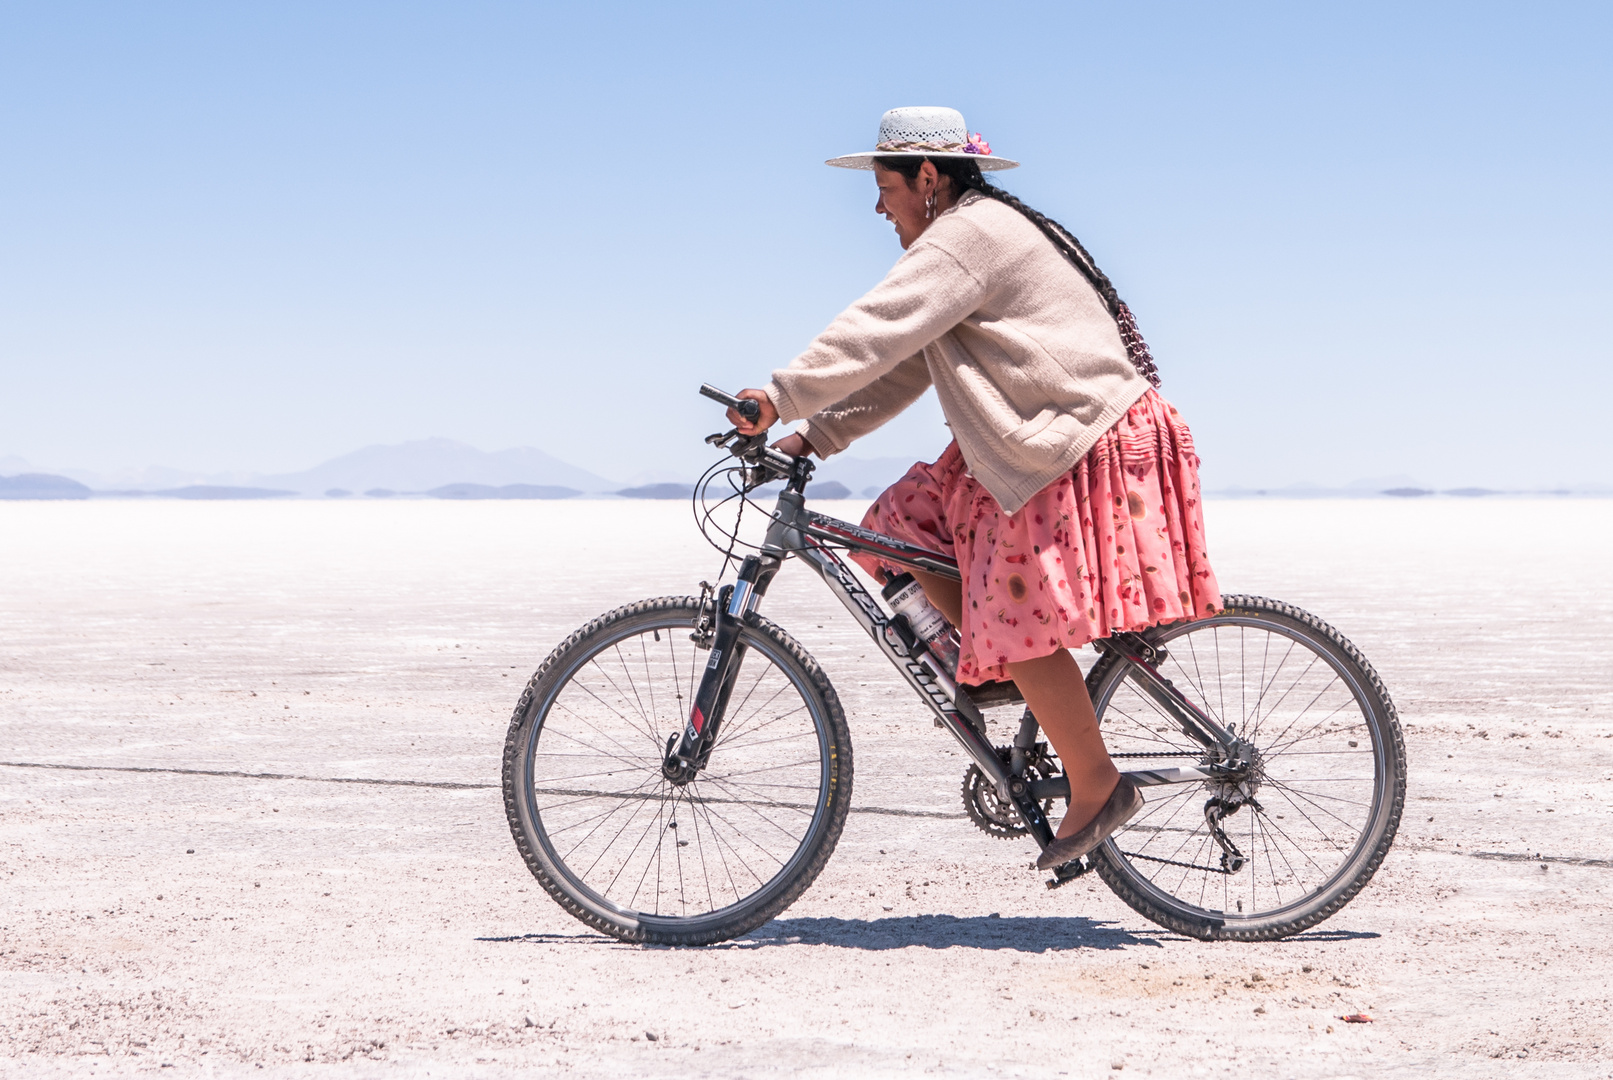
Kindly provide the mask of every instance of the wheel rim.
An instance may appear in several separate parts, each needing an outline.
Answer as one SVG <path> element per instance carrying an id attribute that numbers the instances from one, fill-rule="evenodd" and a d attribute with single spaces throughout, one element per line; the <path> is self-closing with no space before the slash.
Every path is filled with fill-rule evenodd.
<path id="1" fill-rule="evenodd" d="M 831 786 L 828 733 L 809 690 L 772 641 L 758 634 L 745 634 L 746 653 L 708 767 L 687 785 L 675 786 L 660 771 L 668 738 L 682 730 L 709 653 L 691 642 L 692 617 L 685 613 L 670 613 L 624 628 L 569 665 L 545 703 L 527 750 L 529 784 L 523 794 L 539 845 L 549 863 L 576 888 L 580 899 L 615 921 L 693 925 L 722 920 L 739 907 L 762 902 L 789 883 L 825 818 Z"/>
<path id="2" fill-rule="evenodd" d="M 1229 842 L 1245 860 L 1239 868 L 1217 840 L 1204 812 L 1211 798 L 1238 800 L 1243 793 L 1209 782 L 1147 787 L 1145 809 L 1104 844 L 1107 858 L 1155 901 L 1213 921 L 1270 922 L 1291 918 L 1327 898 L 1353 876 L 1369 851 L 1383 803 L 1387 748 L 1376 723 L 1371 689 L 1344 656 L 1312 639 L 1303 628 L 1256 615 L 1231 613 L 1162 630 L 1151 638 L 1170 652 L 1160 672 L 1204 711 L 1254 745 L 1259 760 L 1246 801 L 1219 824 Z M 1168 721 L 1163 711 L 1118 672 L 1100 691 L 1099 709 L 1104 737 L 1120 769 L 1199 764 L 1204 750 Z"/>

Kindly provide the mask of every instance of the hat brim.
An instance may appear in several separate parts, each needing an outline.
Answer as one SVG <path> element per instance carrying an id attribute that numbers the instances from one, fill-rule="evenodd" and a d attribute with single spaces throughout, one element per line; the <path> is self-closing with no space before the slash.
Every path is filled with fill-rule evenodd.
<path id="1" fill-rule="evenodd" d="M 882 151 L 869 151 L 842 156 L 827 160 L 825 164 L 834 167 L 870 171 L 875 168 L 876 159 L 903 156 L 967 159 L 976 162 L 982 171 L 998 171 L 1018 167 L 1020 162 L 998 156 L 958 152 Z"/>

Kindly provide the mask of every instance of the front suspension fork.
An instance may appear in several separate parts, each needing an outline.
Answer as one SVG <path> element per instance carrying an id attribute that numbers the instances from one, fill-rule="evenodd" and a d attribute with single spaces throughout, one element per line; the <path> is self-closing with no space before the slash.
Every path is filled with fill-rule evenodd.
<path id="1" fill-rule="evenodd" d="M 746 650 L 740 635 L 746 616 L 752 611 L 776 568 L 755 555 L 745 559 L 735 584 L 722 587 L 714 598 L 710 630 L 703 626 L 695 634 L 710 633 L 710 652 L 683 731 L 670 737 L 661 771 L 673 783 L 687 783 L 704 767 L 717 738 Z"/>

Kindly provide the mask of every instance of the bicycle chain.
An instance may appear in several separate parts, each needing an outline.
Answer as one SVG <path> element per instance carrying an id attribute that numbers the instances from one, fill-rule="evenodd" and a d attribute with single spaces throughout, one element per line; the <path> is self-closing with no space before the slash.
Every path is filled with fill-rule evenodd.
<path id="1" fill-rule="evenodd" d="M 1170 859 L 1123 851 L 1122 855 L 1129 859 L 1140 859 L 1163 864 L 1231 876 L 1235 874 L 1236 870 L 1206 866 Z"/>

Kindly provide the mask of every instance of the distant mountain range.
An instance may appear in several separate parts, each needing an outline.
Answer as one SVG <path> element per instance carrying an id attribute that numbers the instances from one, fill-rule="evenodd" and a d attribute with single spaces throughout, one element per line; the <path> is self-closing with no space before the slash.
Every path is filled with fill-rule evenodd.
<path id="1" fill-rule="evenodd" d="M 158 467 L 110 476 L 75 470 L 47 473 L 16 457 L 0 458 L 0 499 L 81 499 L 96 496 L 159 496 L 192 499 L 274 498 L 278 497 L 383 498 L 408 495 L 460 500 L 499 499 L 550 499 L 612 495 L 630 498 L 688 499 L 693 485 L 675 473 L 642 474 L 624 485 L 530 447 L 489 452 L 445 438 L 431 438 L 390 445 L 371 445 L 299 472 L 270 474 L 242 473 L 204 474 Z M 1342 487 L 1299 484 L 1268 488 L 1234 487 L 1207 490 L 1207 495 L 1237 498 L 1317 498 L 1446 495 L 1464 497 L 1511 494 L 1611 495 L 1613 485 L 1581 485 L 1553 491 L 1500 490 L 1478 487 L 1438 490 L 1406 474 L 1364 478 Z M 904 474 L 915 463 L 907 457 L 862 458 L 838 456 L 818 465 L 811 493 L 820 499 L 873 497 Z"/>
<path id="2" fill-rule="evenodd" d="M 1309 499 L 1326 498 L 1375 498 L 1385 496 L 1401 498 L 1419 498 L 1437 496 L 1472 498 L 1491 496 L 1613 496 L 1613 485 L 1581 485 L 1553 489 L 1491 488 L 1473 486 L 1445 489 L 1439 489 L 1401 480 L 1388 488 L 1355 484 L 1342 487 L 1328 487 L 1311 484 L 1294 484 L 1281 487 L 1257 488 L 1239 486 L 1217 489 L 1206 489 L 1205 494 L 1210 497 L 1233 498 Z"/>
<path id="3" fill-rule="evenodd" d="M 469 483 L 455 483 L 429 490 L 425 494 L 435 498 L 461 500 L 481 500 L 485 499 L 508 500 L 533 499 L 548 500 L 569 498 L 582 494 L 578 489 L 554 485 L 510 484 L 496 487 L 489 485 Z M 389 497 L 395 493 L 385 489 L 370 489 L 364 493 L 372 497 Z M 349 493 L 337 488 L 325 491 L 326 496 L 344 497 Z"/>
<path id="4" fill-rule="evenodd" d="M 641 474 L 626 486 L 530 447 L 488 452 L 447 438 L 431 438 L 398 444 L 369 446 L 296 473 L 199 473 L 160 467 L 109 475 L 65 469 L 52 488 L 49 475 L 34 471 L 22 458 L 0 458 L 0 472 L 16 471 L 24 475 L 0 483 L 0 498 L 86 498 L 92 494 L 131 497 L 145 495 L 196 499 L 285 497 L 382 498 L 420 494 L 445 499 L 553 499 L 592 495 L 618 495 L 629 498 L 686 499 L 693 493 L 691 479 L 664 472 Z M 819 465 L 814 492 L 822 499 L 875 495 L 913 465 L 907 458 L 866 459 L 838 457 Z"/>
<path id="5" fill-rule="evenodd" d="M 160 467 L 111 475 L 75 470 L 60 470 L 69 478 L 99 493 L 181 495 L 187 497 L 265 497 L 271 495 L 324 496 L 328 493 L 432 494 L 446 498 L 551 498 L 579 494 L 603 494 L 618 491 L 623 485 L 529 447 L 489 452 L 450 439 L 432 438 L 391 445 L 372 445 L 301 471 L 289 473 L 199 473 Z M 33 472 L 22 459 L 6 458 L 4 471 Z M 491 494 L 480 489 L 495 489 L 503 494 Z M 208 489 L 209 494 L 193 494 L 200 489 Z M 223 489 L 232 489 L 232 494 L 217 494 Z"/>
<path id="6" fill-rule="evenodd" d="M 333 488 L 359 492 L 384 488 L 399 493 L 421 493 L 451 485 L 478 485 L 499 488 L 510 485 L 529 485 L 570 489 L 579 493 L 608 493 L 623 486 L 528 446 L 489 453 L 449 439 L 433 438 L 392 445 L 369 446 L 297 473 L 263 475 L 252 478 L 256 485 L 290 489 L 306 495 L 319 495 Z"/>
<path id="7" fill-rule="evenodd" d="M 85 485 L 66 477 L 40 473 L 23 473 L 12 476 L 0 476 L 0 499 L 85 499 L 92 495 L 91 489 Z"/>
<path id="8" fill-rule="evenodd" d="M 836 456 L 820 464 L 815 473 L 816 488 L 809 488 L 809 493 L 822 492 L 824 484 L 833 483 L 843 488 L 843 493 L 819 494 L 819 498 L 875 497 L 900 478 L 916 463 L 916 459 L 903 457 L 885 457 L 870 459 Z"/>

